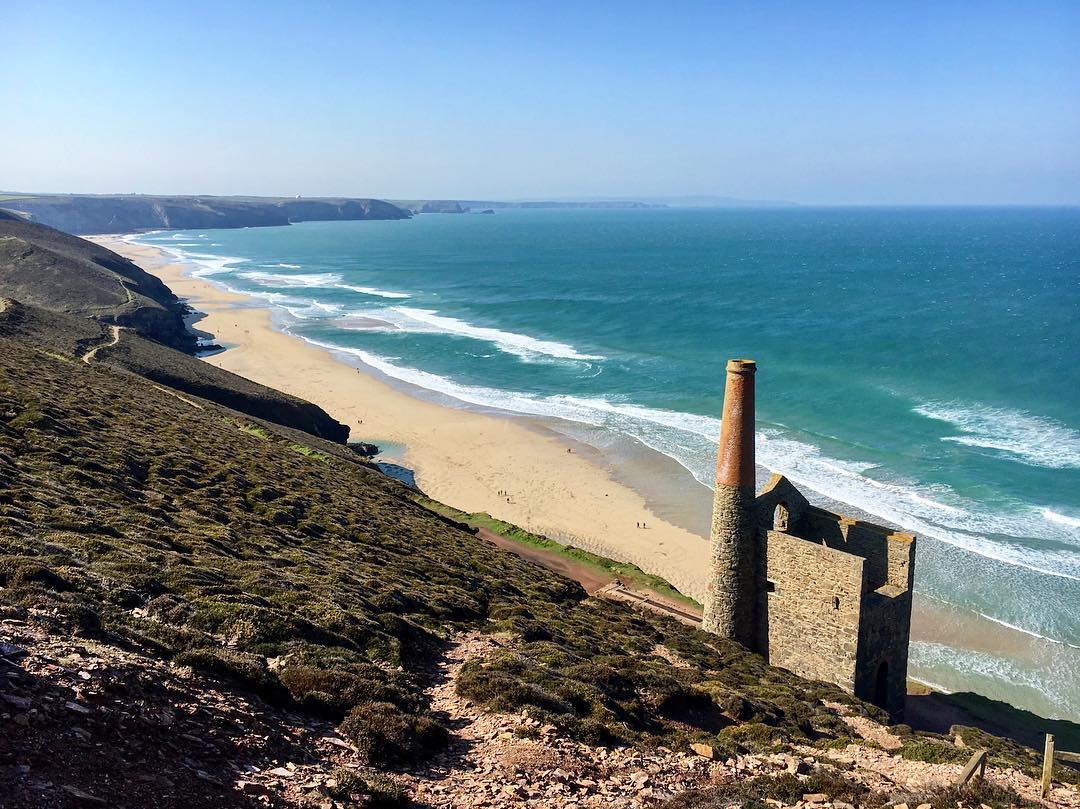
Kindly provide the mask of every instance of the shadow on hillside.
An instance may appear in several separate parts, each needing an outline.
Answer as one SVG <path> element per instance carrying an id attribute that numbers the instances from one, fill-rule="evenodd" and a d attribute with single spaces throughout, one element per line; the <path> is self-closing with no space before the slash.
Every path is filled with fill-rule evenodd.
<path id="1" fill-rule="evenodd" d="M 232 692 L 209 684 L 193 689 L 158 672 L 127 665 L 90 665 L 83 672 L 37 658 L 33 672 L 9 663 L 0 674 L 0 691 L 4 692 L 4 709 L 15 715 L 0 736 L 0 790 L 5 808 L 69 805 L 73 797 L 85 802 L 103 804 L 122 794 L 127 804 L 177 809 L 196 807 L 242 807 L 256 805 L 252 796 L 238 794 L 232 783 L 248 764 L 264 769 L 280 761 L 304 762 L 310 758 L 293 717 L 288 718 L 254 699 L 238 700 Z"/>
<path id="2" fill-rule="evenodd" d="M 913 729 L 948 734 L 953 724 L 975 727 L 996 735 L 1008 738 L 1039 751 L 1043 749 L 1045 734 L 1054 734 L 1058 749 L 1080 752 L 1080 724 L 1066 720 L 1045 719 L 1031 712 L 1016 708 L 1006 703 L 968 692 L 949 694 L 931 692 L 927 694 L 908 694 L 904 719 Z"/>

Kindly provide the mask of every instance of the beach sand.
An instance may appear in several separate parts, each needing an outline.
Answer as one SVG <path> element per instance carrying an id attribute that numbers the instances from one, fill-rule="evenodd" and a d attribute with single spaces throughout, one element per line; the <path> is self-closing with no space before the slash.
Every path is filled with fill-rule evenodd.
<path id="1" fill-rule="evenodd" d="M 673 461 L 641 448 L 613 461 L 534 419 L 492 415 L 436 404 L 410 395 L 404 383 L 387 384 L 371 369 L 357 367 L 274 327 L 270 311 L 248 296 L 228 292 L 189 274 L 192 266 L 175 262 L 156 248 L 130 244 L 118 237 L 102 236 L 91 239 L 127 257 L 158 278 L 205 317 L 195 325 L 227 349 L 204 361 L 320 405 L 333 417 L 349 425 L 352 439 L 404 447 L 392 460 L 413 469 L 418 486 L 432 498 L 468 512 L 485 512 L 561 542 L 611 558 L 634 563 L 699 601 L 703 599 L 708 562 L 707 519 L 708 491 L 691 481 L 680 487 Z M 915 595 L 911 639 L 1031 661 L 1063 654 L 1061 647 L 966 611 Z M 648 501 L 638 490 L 652 492 Z"/>
<path id="2" fill-rule="evenodd" d="M 227 292 L 200 278 L 189 276 L 190 266 L 173 262 L 158 249 L 104 236 L 92 240 L 127 257 L 158 278 L 205 316 L 195 327 L 210 333 L 226 350 L 204 360 L 255 381 L 316 403 L 351 429 L 351 439 L 376 443 L 394 442 L 406 446 L 400 462 L 414 470 L 417 485 L 431 497 L 468 512 L 484 512 L 560 541 L 620 561 L 630 562 L 669 581 L 676 588 L 700 601 L 704 593 L 709 548 L 704 538 L 653 513 L 642 495 L 620 482 L 589 452 L 531 420 L 498 417 L 435 404 L 412 397 L 372 375 L 334 358 L 331 353 L 274 328 L 270 312 L 246 296 Z"/>

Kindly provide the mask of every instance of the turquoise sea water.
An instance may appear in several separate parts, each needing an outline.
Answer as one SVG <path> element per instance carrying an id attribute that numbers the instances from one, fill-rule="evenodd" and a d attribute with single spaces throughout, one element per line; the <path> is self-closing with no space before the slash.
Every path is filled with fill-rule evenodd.
<path id="1" fill-rule="evenodd" d="M 910 674 L 951 689 L 973 689 L 1053 716 L 1080 719 L 1080 210 L 967 209 L 737 210 L 635 210 L 509 211 L 491 215 L 431 215 L 400 222 L 307 223 L 281 228 L 153 233 L 136 237 L 192 261 L 196 273 L 276 307 L 284 329 L 455 403 L 559 419 L 602 448 L 612 440 L 636 441 L 679 462 L 689 487 L 711 484 L 726 358 L 744 355 L 758 360 L 758 461 L 816 494 L 919 534 L 916 593 L 928 604 L 943 603 L 1024 631 L 1035 645 L 1023 650 L 916 640 Z"/>

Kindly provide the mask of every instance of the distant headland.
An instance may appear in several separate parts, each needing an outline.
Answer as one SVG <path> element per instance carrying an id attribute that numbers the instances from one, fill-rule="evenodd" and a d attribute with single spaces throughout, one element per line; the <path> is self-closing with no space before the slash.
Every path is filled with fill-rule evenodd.
<path id="1" fill-rule="evenodd" d="M 76 234 L 126 233 L 162 229 L 234 228 L 279 226 L 308 221 L 406 220 L 417 214 L 442 213 L 493 213 L 500 209 L 649 209 L 673 207 L 792 207 L 794 203 L 748 200 L 725 197 L 680 197 L 635 200 L 618 198 L 567 200 L 528 200 L 506 201 L 438 199 L 392 199 L 329 197 L 287 197 L 116 194 L 43 194 L 0 191 L 0 209 L 13 212 L 23 219 Z"/>

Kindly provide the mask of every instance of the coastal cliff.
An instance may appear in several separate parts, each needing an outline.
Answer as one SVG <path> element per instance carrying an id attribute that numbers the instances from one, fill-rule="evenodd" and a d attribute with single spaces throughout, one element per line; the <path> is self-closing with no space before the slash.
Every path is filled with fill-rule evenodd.
<path id="1" fill-rule="evenodd" d="M 184 326 L 186 308 L 161 281 L 112 251 L 91 242 L 43 225 L 8 218 L 0 221 L 0 295 L 38 306 L 128 328 L 143 336 L 182 351 L 194 351 L 196 340 Z"/>
<path id="2" fill-rule="evenodd" d="M 844 807 L 910 805 L 1003 807 L 1036 802 L 1041 762 L 1034 751 L 942 716 L 934 733 L 884 725 L 885 713 L 830 684 L 804 680 L 732 642 L 699 631 L 660 611 L 587 590 L 565 574 L 585 558 L 566 547 L 557 567 L 535 548 L 550 541 L 479 515 L 461 515 L 378 472 L 318 423 L 295 429 L 299 420 L 330 418 L 313 405 L 225 372 L 109 321 L 10 301 L 0 284 L 0 663 L 0 793 L 5 808 L 106 804 L 117 794 L 129 808 L 368 806 L 488 807 L 716 809 L 747 805 Z M 1058 766 L 1052 798 L 1058 806 L 1080 809 L 1077 773 Z M 991 751 L 984 782 L 952 787 L 973 747 Z M 7 271 L 32 295 L 37 249 L 9 254 Z M 49 299 L 84 279 L 75 263 L 54 267 Z M 87 295 L 101 295 L 116 276 L 91 273 Z M 279 409 L 265 415 L 249 408 L 261 401 Z"/>
<path id="3" fill-rule="evenodd" d="M 39 328 L 0 332 L 0 651 L 0 794 L 10 807 L 104 805 L 110 795 L 124 795 L 124 806 L 162 808 L 338 805 L 491 807 L 660 806 L 671 809 L 807 804 L 804 795 L 820 795 L 815 805 L 958 804 L 1002 807 L 1031 799 L 1039 785 L 1036 753 L 970 728 L 951 728 L 948 737 L 883 727 L 881 713 L 831 685 L 802 680 L 736 645 L 628 604 L 589 596 L 578 584 L 496 547 L 416 503 L 415 494 L 340 447 L 168 389 L 84 354 L 80 361 L 57 348 L 98 323 L 41 310 Z M 967 790 L 945 790 L 971 753 L 960 744 L 993 749 L 986 783 Z M 1077 807 L 1075 788 L 1055 789 L 1061 806 Z M 1075 774 L 1058 768 L 1056 778 L 1075 782 Z M 15 306 L 0 300 L 0 321 Z"/>
<path id="4" fill-rule="evenodd" d="M 13 211 L 30 221 L 47 225 L 75 234 L 124 233 L 142 230 L 165 229 L 232 228 L 278 226 L 304 221 L 389 220 L 408 219 L 412 214 L 395 205 L 378 199 L 221 197 L 207 196 L 89 195 L 11 195 L 0 197 L 0 207 Z"/>
<path id="5" fill-rule="evenodd" d="M 88 357 L 182 392 L 232 408 L 237 411 L 341 444 L 348 440 L 349 429 L 315 405 L 222 370 L 189 355 L 197 349 L 197 341 L 184 324 L 188 309 L 163 282 L 107 248 L 42 225 L 8 219 L 0 221 L 0 297 L 9 300 L 0 318 L 0 334 L 49 346 L 51 351 L 75 359 Z M 368 446 L 357 449 L 369 453 L 375 448 Z"/>

